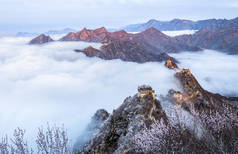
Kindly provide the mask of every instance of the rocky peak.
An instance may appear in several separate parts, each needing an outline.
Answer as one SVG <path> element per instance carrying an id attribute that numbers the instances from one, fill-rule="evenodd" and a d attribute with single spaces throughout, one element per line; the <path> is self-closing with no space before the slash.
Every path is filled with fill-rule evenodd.
<path id="1" fill-rule="evenodd" d="M 90 46 L 82 50 L 74 50 L 77 52 L 81 52 L 85 54 L 86 56 L 91 57 L 95 57 L 99 56 L 101 51 L 92 47 L 93 46 Z"/>
<path id="2" fill-rule="evenodd" d="M 83 32 L 87 32 L 88 30 L 85 26 L 80 32 L 79 30 L 79 34 L 81 32 L 82 33 Z"/>
<path id="3" fill-rule="evenodd" d="M 142 98 L 147 95 L 152 95 L 154 100 L 155 98 L 155 94 L 154 89 L 153 91 L 151 87 L 147 85 L 142 85 L 144 86 L 139 86 L 138 89 L 138 97 Z"/>
<path id="4" fill-rule="evenodd" d="M 128 152 L 130 148 L 130 142 L 131 138 L 145 126 L 149 128 L 155 120 L 167 122 L 167 117 L 162 108 L 159 101 L 154 97 L 154 92 L 151 87 L 147 86 L 142 86 L 138 88 L 138 93 L 144 93 L 142 98 L 141 95 L 137 94 L 132 97 L 126 98 L 123 103 L 118 109 L 114 110 L 107 120 L 105 121 L 98 134 L 91 139 L 91 141 L 85 146 L 84 151 L 85 154 L 90 153 L 103 153 L 107 154 L 116 153 L 122 153 L 126 151 Z"/>
<path id="5" fill-rule="evenodd" d="M 176 63 L 174 62 L 170 59 L 165 62 L 165 66 L 170 69 L 179 69 Z"/>
<path id="6" fill-rule="evenodd" d="M 78 41 L 95 42 L 107 42 L 108 40 L 107 36 L 108 34 L 107 30 L 105 29 L 107 28 L 102 27 L 94 30 L 90 30 L 86 28 L 84 28 L 80 31 L 76 33 L 71 33 L 67 35 L 60 39 L 60 41 Z"/>
<path id="7" fill-rule="evenodd" d="M 29 44 L 42 44 L 50 42 L 51 42 L 55 41 L 49 36 L 44 35 L 46 34 L 42 34 L 40 35 L 32 40 L 31 40 Z"/>
<path id="8" fill-rule="evenodd" d="M 108 32 L 105 27 L 100 27 L 102 28 L 95 29 L 94 32 L 97 33 L 107 33 Z"/>
<path id="9" fill-rule="evenodd" d="M 154 19 L 151 19 L 146 23 L 150 25 L 155 24 L 158 22 L 160 22 Z"/>
<path id="10" fill-rule="evenodd" d="M 92 118 L 93 121 L 99 121 L 103 122 L 104 121 L 109 117 L 109 113 L 104 109 L 100 109 L 96 111 L 96 112 Z"/>
<path id="11" fill-rule="evenodd" d="M 217 111 L 222 112 L 224 108 L 230 107 L 231 108 L 235 108 L 229 105 L 231 100 L 236 100 L 236 99 L 225 97 L 218 94 L 214 94 L 208 91 L 204 90 L 190 71 L 189 69 L 182 69 L 181 71 L 176 73 L 175 76 L 179 81 L 183 92 L 172 90 L 171 89 L 168 93 L 168 97 L 174 102 L 181 106 L 185 109 L 189 111 L 194 110 L 198 112 L 202 112 L 211 113 L 215 111 Z"/>
<path id="12" fill-rule="evenodd" d="M 176 73 L 175 75 L 179 80 L 183 88 L 184 92 L 185 92 L 189 95 L 193 94 L 195 92 L 200 92 L 204 91 L 202 87 L 200 85 L 196 79 L 192 74 L 189 69 L 182 69 L 181 71 Z"/>
<path id="13" fill-rule="evenodd" d="M 141 32 L 142 34 L 151 35 L 157 35 L 168 36 L 162 33 L 162 32 L 157 29 L 153 27 L 151 27 L 145 30 L 146 31 Z"/>
<path id="14" fill-rule="evenodd" d="M 89 37 L 90 34 L 89 33 L 90 31 L 85 28 L 79 32 L 79 36 L 80 40 L 85 40 L 86 41 Z"/>
<path id="15" fill-rule="evenodd" d="M 118 31 L 110 33 L 110 36 L 116 40 L 122 39 L 120 40 L 125 39 L 129 39 L 127 38 L 132 37 L 132 35 L 127 33 L 127 32 L 123 30 L 119 30 L 121 31 Z"/>
<path id="16" fill-rule="evenodd" d="M 192 74 L 189 69 L 182 69 L 181 71 L 176 73 L 175 76 L 179 81 L 181 87 L 183 91 L 182 92 L 178 91 L 170 90 L 168 93 L 169 98 L 174 102 L 175 102 L 180 106 L 189 111 L 195 110 L 199 112 L 209 112 L 221 104 L 223 100 L 215 96 L 211 93 L 203 89 L 196 79 Z"/>
<path id="17" fill-rule="evenodd" d="M 87 126 L 85 130 L 83 132 L 78 138 L 75 144 L 74 145 L 74 153 L 81 153 L 84 145 L 90 140 L 93 135 L 94 134 L 98 132 L 101 126 L 105 120 L 109 117 L 109 113 L 105 110 L 104 109 L 100 109 L 96 111 L 96 112 L 92 117 L 90 122 Z"/>

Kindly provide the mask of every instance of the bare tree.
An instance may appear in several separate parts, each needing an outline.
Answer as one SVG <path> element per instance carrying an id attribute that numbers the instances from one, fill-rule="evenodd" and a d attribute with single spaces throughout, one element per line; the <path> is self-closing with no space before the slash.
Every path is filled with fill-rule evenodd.
<path id="1" fill-rule="evenodd" d="M 55 127 L 50 127 L 48 123 L 48 125 L 46 131 L 42 127 L 38 129 L 38 133 L 36 142 L 38 149 L 38 153 L 51 154 L 72 154 L 71 147 L 67 134 L 67 131 L 65 130 L 63 126 L 61 128 L 54 126 Z"/>
<path id="2" fill-rule="evenodd" d="M 9 146 L 8 139 L 7 134 L 4 138 L 3 136 L 0 142 L 0 153 L 3 154 L 10 154 L 11 150 L 11 147 Z"/>
<path id="3" fill-rule="evenodd" d="M 205 153 L 223 153 L 229 151 L 224 151 L 224 148 L 218 147 L 224 145 L 225 147 L 225 143 L 221 142 L 220 144 L 216 144 L 212 143 L 215 139 L 212 133 L 207 134 L 205 130 L 199 131 L 196 129 L 202 129 L 207 128 L 205 124 L 197 118 L 190 114 L 179 109 L 174 108 L 173 110 L 169 111 L 170 112 L 169 124 L 166 125 L 163 121 L 159 122 L 157 121 L 152 124 L 150 128 L 145 127 L 142 131 L 137 133 L 133 139 L 133 148 L 136 152 L 143 153 Z M 211 140 L 207 140 L 208 136 L 210 139 L 210 136 L 214 138 Z M 217 118 L 215 117 L 209 117 L 209 116 L 205 118 Z M 234 150 L 237 147 L 233 147 Z"/>
<path id="4" fill-rule="evenodd" d="M 59 127 L 53 126 L 55 127 L 50 127 L 48 123 L 46 131 L 42 128 L 44 127 L 42 127 L 38 129 L 38 133 L 36 141 L 37 148 L 38 152 L 36 153 L 41 154 L 72 154 L 72 149 L 67 135 L 67 131 L 63 127 Z M 33 154 L 34 152 L 29 146 L 27 142 L 24 137 L 25 133 L 25 130 L 18 128 L 14 130 L 14 132 L 13 137 L 10 139 L 6 136 L 1 139 L 0 142 L 0 154 Z"/>
<path id="5" fill-rule="evenodd" d="M 26 142 L 24 138 L 25 132 L 25 130 L 18 128 L 14 130 L 13 138 L 10 139 L 11 143 L 9 143 L 9 140 L 7 136 L 6 136 L 1 139 L 0 146 L 0 150 L 1 154 L 33 154 L 33 150 L 30 148 L 29 147 L 27 141 Z"/>

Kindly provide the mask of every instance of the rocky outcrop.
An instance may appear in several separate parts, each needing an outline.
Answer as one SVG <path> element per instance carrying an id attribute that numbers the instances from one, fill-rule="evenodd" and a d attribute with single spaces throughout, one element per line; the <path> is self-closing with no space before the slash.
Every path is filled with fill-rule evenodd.
<path id="1" fill-rule="evenodd" d="M 169 54 L 164 53 L 160 53 L 158 50 L 157 54 L 155 49 L 155 53 L 150 52 L 150 50 L 149 50 L 143 46 L 141 44 L 130 41 L 114 41 L 107 44 L 103 45 L 99 50 L 92 47 L 85 48 L 84 50 L 74 50 L 77 52 L 81 52 L 85 54 L 86 56 L 91 57 L 98 57 L 105 60 L 120 59 L 124 61 L 135 62 L 139 63 L 152 62 L 158 62 L 165 61 L 169 59 L 171 59 L 176 62 L 178 62 L 173 58 L 168 55 Z"/>
<path id="2" fill-rule="evenodd" d="M 92 123 L 96 123 L 97 122 L 102 123 L 103 122 L 109 117 L 109 113 L 105 110 L 104 109 L 101 109 L 97 110 L 97 111 L 92 118 Z"/>
<path id="3" fill-rule="evenodd" d="M 86 56 L 91 57 L 97 57 L 104 58 L 104 56 L 103 56 L 101 51 L 92 47 L 93 46 L 90 46 L 82 50 L 77 50 L 76 48 L 75 52 L 81 52 L 85 54 Z"/>
<path id="4" fill-rule="evenodd" d="M 43 34 L 41 34 L 41 35 L 37 37 L 32 40 L 31 40 L 29 44 L 31 45 L 36 44 L 42 44 L 51 42 L 55 41 L 49 36 L 47 36 Z"/>
<path id="5" fill-rule="evenodd" d="M 93 137 L 89 143 L 85 146 L 84 151 L 85 154 L 90 153 L 104 154 L 119 153 L 133 153 L 130 148 L 131 144 L 130 142 L 131 138 L 145 126 L 149 128 L 152 123 L 156 120 L 160 121 L 161 120 L 167 122 L 167 118 L 164 112 L 161 107 L 160 102 L 155 98 L 155 94 L 151 87 L 147 86 L 142 86 L 138 88 L 138 93 L 132 97 L 126 98 L 122 105 L 117 109 L 113 111 L 113 112 L 105 122 L 97 135 Z"/>
<path id="6" fill-rule="evenodd" d="M 237 27 L 235 28 L 229 28 L 216 30 L 214 31 L 206 29 L 202 29 L 196 33 L 192 35 L 184 35 L 175 37 L 175 39 L 176 39 L 183 44 L 190 44 L 188 45 L 196 46 L 201 48 L 217 50 L 222 51 L 226 53 L 233 54 L 238 54 L 238 29 Z"/>
<path id="7" fill-rule="evenodd" d="M 237 136 L 238 138 L 238 102 L 236 97 L 230 98 L 209 92 L 203 89 L 196 79 L 188 69 L 178 69 L 172 65 L 172 61 L 168 60 L 165 66 L 176 71 L 175 76 L 178 80 L 182 90 L 178 91 L 170 90 L 167 96 L 161 98 L 161 101 L 168 100 L 168 102 L 176 105 L 177 106 L 173 109 L 166 112 L 162 109 L 160 102 L 156 97 L 155 92 L 150 86 L 145 85 L 138 87 L 138 93 L 132 97 L 129 97 L 124 100 L 123 104 L 110 115 L 100 128 L 98 133 L 85 145 L 82 152 L 85 153 L 110 154 L 112 153 L 117 154 L 122 153 L 126 154 L 135 153 L 215 153 L 236 153 L 238 150 L 235 145 L 238 145 Z M 183 119 L 185 115 L 180 116 L 178 111 L 188 112 L 186 119 Z M 201 129 L 199 134 L 194 130 Z M 170 116 L 168 112 L 173 112 L 172 117 Z"/>
<path id="8" fill-rule="evenodd" d="M 175 77 L 179 80 L 182 91 L 169 90 L 167 98 L 168 97 L 169 101 L 174 103 L 177 107 L 187 111 L 196 119 L 196 123 L 199 123 L 201 128 L 199 128 L 203 130 L 204 137 L 201 141 L 210 145 L 209 148 L 213 151 L 218 151 L 214 153 L 236 153 L 238 150 L 234 145 L 234 144 L 238 143 L 237 139 L 238 135 L 237 131 L 238 131 L 238 97 L 226 97 L 219 94 L 215 94 L 203 89 L 196 79 L 192 74 L 189 69 L 182 69 L 181 71 L 176 73 Z M 206 137 L 209 136 L 209 138 Z"/>
<path id="9" fill-rule="evenodd" d="M 100 109 L 96 111 L 96 112 L 91 119 L 90 123 L 88 124 L 86 128 L 83 132 L 78 138 L 73 148 L 75 153 L 81 153 L 85 144 L 92 138 L 93 134 L 97 133 L 99 130 L 104 121 L 109 117 L 109 113 L 105 110 L 104 109 Z"/>
<path id="10" fill-rule="evenodd" d="M 170 59 L 165 62 L 165 66 L 170 69 L 179 69 L 179 68 L 175 62 L 172 60 Z"/>
<path id="11" fill-rule="evenodd" d="M 214 94 L 210 92 L 203 89 L 196 79 L 192 74 L 189 69 L 182 69 L 182 70 L 176 73 L 175 76 L 178 79 L 180 83 L 180 87 L 182 88 L 182 92 L 178 91 L 170 90 L 168 93 L 169 98 L 185 109 L 189 111 L 194 110 L 198 112 L 205 112 L 210 113 L 216 111 L 220 111 L 222 112 L 225 108 L 229 107 L 232 111 L 235 108 L 237 108 L 236 103 L 232 103 L 232 101 L 236 101 L 236 99 L 223 96 L 219 94 Z M 231 104 L 235 104 L 234 106 Z M 238 112 L 234 110 L 234 112 Z"/>
<path id="12" fill-rule="evenodd" d="M 108 33 L 106 29 L 103 27 L 101 28 L 100 28 L 93 30 L 89 30 L 85 28 L 82 30 L 78 32 L 74 33 L 72 32 L 68 34 L 59 40 L 62 41 L 79 41 L 96 42 L 107 42 L 109 39 Z"/>

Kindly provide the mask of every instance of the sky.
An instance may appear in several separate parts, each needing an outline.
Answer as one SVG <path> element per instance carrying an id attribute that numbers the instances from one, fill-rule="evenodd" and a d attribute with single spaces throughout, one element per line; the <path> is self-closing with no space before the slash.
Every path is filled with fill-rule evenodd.
<path id="1" fill-rule="evenodd" d="M 104 26 L 107 27 L 120 27 L 129 24 L 139 23 L 148 21 L 149 19 L 168 20 L 176 18 L 192 19 L 195 20 L 213 18 L 225 18 L 229 19 L 237 17 L 238 11 L 238 0 L 161 0 L 0 0 L 0 34 L 12 32 L 25 31 L 45 31 L 51 29 L 59 29 L 69 27 L 79 29 L 84 27 L 93 28 Z"/>

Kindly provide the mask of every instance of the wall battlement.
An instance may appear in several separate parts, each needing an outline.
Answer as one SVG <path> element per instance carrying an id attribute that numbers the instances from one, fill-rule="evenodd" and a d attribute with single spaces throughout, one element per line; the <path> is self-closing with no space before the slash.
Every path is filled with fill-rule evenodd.
<path id="1" fill-rule="evenodd" d="M 149 95 L 151 94 L 155 100 L 155 92 L 150 86 L 146 85 L 141 85 L 143 86 L 139 86 L 138 89 L 138 95 L 137 93 L 138 97 L 139 97 L 143 98 L 144 96 Z"/>

